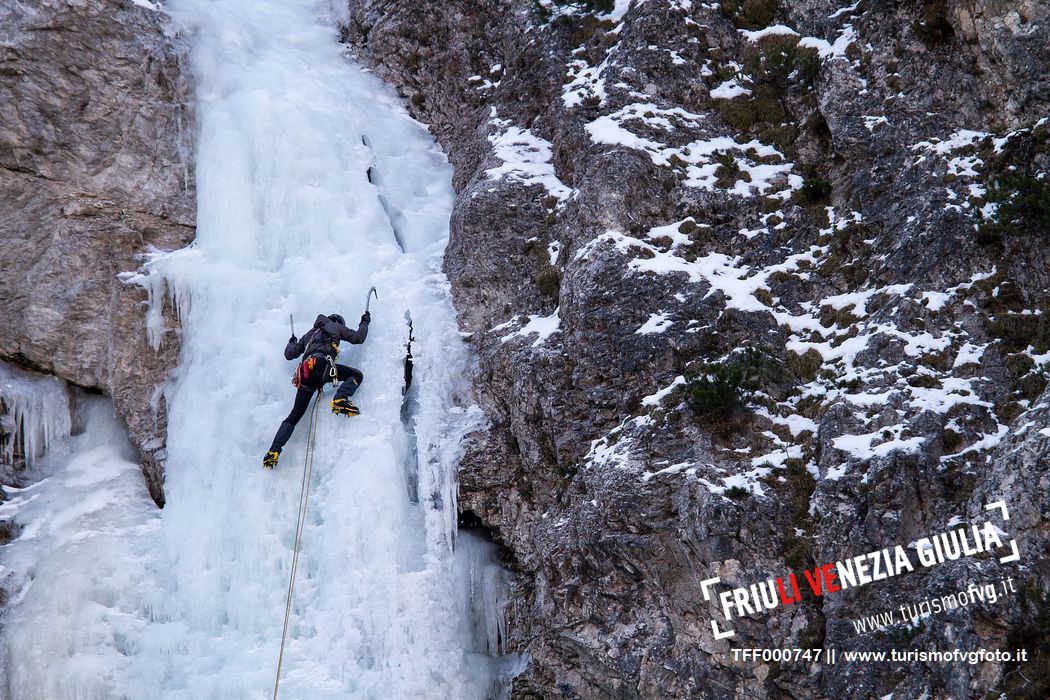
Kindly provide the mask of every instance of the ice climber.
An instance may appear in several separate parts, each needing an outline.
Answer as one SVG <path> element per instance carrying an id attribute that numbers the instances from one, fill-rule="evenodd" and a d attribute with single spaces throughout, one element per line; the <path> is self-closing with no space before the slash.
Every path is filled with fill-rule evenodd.
<path id="1" fill-rule="evenodd" d="M 366 340 L 371 314 L 366 310 L 356 331 L 346 327 L 343 317 L 337 314 L 318 315 L 311 329 L 298 340 L 293 333 L 284 351 L 286 359 L 291 360 L 304 355 L 294 374 L 293 384 L 298 388 L 292 410 L 281 424 L 268 451 L 263 460 L 263 467 L 271 469 L 276 465 L 283 447 L 291 436 L 296 425 L 305 413 L 314 394 L 322 388 L 324 383 L 333 379 L 333 370 L 340 383 L 331 404 L 332 413 L 348 416 L 358 415 L 359 410 L 350 400 L 363 379 L 363 374 L 358 369 L 334 363 L 338 354 L 340 341 L 346 341 L 352 344 L 361 344 Z"/>

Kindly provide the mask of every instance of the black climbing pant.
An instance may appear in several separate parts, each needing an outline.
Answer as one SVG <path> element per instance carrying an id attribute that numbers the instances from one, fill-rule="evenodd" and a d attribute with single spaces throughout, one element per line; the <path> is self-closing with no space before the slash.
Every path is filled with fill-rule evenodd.
<path id="1" fill-rule="evenodd" d="M 290 438 L 296 425 L 306 412 L 313 396 L 329 378 L 329 366 L 327 360 L 318 357 L 316 365 L 297 390 L 292 410 L 281 424 L 269 450 L 279 452 Z M 357 369 L 335 363 L 335 368 L 341 383 L 336 392 L 334 398 L 347 398 L 353 395 L 363 380 L 363 374 Z"/>

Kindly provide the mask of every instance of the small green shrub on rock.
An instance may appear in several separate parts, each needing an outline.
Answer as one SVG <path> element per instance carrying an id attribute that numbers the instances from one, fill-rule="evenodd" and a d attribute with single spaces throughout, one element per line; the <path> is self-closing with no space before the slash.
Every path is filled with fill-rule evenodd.
<path id="1" fill-rule="evenodd" d="M 736 26 L 747 29 L 760 29 L 770 25 L 775 17 L 779 9 L 779 0 L 724 0 L 721 4 L 722 13 L 731 20 Z"/>
<path id="2" fill-rule="evenodd" d="M 750 496 L 750 492 L 748 489 L 738 486 L 732 486 L 725 491 L 724 495 L 734 500 L 742 500 Z"/>
<path id="3" fill-rule="evenodd" d="M 998 206 L 987 219 L 982 219 L 978 225 L 978 242 L 985 243 L 997 242 L 1003 238 L 1027 234 L 1050 237 L 1050 181 L 1030 176 L 1017 171 L 1009 171 L 999 176 L 988 189 L 985 200 Z"/>
<path id="4" fill-rule="evenodd" d="M 799 197 L 802 202 L 809 204 L 819 204 L 826 203 L 830 198 L 832 187 L 828 181 L 819 177 L 805 178 L 802 186 L 799 191 Z"/>
<path id="5" fill-rule="evenodd" d="M 687 373 L 686 391 L 687 403 L 696 414 L 703 416 L 726 418 L 742 411 L 753 394 L 775 378 L 779 369 L 771 359 L 756 348 L 749 347 L 721 362 L 704 364 L 699 369 Z"/>

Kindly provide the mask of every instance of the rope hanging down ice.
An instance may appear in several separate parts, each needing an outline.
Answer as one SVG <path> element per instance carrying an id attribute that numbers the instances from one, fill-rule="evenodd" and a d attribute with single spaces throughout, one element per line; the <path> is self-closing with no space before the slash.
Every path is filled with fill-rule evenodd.
<path id="1" fill-rule="evenodd" d="M 318 389 L 314 399 L 314 405 L 311 417 L 308 441 L 301 488 L 300 500 L 293 555 L 288 588 L 281 641 L 274 686 L 273 700 L 278 700 L 279 685 L 289 623 L 292 607 L 295 581 L 303 531 L 306 517 L 311 479 L 318 409 L 322 392 Z"/>

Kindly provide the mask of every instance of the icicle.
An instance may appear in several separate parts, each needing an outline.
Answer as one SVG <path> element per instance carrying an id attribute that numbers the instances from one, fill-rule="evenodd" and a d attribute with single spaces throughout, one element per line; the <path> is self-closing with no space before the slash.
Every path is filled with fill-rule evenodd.
<path id="1" fill-rule="evenodd" d="M 163 303 L 164 281 L 159 274 L 154 273 L 145 276 L 144 284 L 148 297 L 145 321 L 148 342 L 154 351 L 159 350 L 164 336 L 167 331 L 163 315 L 164 301 Z"/>
<path id="2" fill-rule="evenodd" d="M 30 466 L 43 455 L 54 440 L 69 436 L 71 429 L 71 421 L 69 399 L 65 382 L 55 377 L 34 375 L 0 361 L 0 397 L 7 409 L 9 420 L 5 421 L 5 429 L 10 432 L 10 438 L 4 446 L 3 460 L 9 463 L 13 460 L 16 448 L 20 446 Z"/>
<path id="3" fill-rule="evenodd" d="M 167 330 L 163 314 L 165 297 L 165 281 L 162 275 L 156 269 L 151 266 L 153 260 L 164 253 L 151 247 L 143 256 L 147 260 L 139 271 L 119 273 L 118 277 L 126 284 L 132 284 L 140 287 L 146 291 L 147 295 L 145 318 L 145 328 L 148 342 L 154 351 L 159 350 Z"/>
<path id="4" fill-rule="evenodd" d="M 186 257 L 196 257 L 192 246 L 174 251 L 162 251 L 151 246 L 142 256 L 144 263 L 138 271 L 121 273 L 117 276 L 126 284 L 133 284 L 145 290 L 147 294 L 145 318 L 145 328 L 148 342 L 154 351 L 159 350 L 167 333 L 171 330 L 167 327 L 164 316 L 165 303 L 170 304 L 178 320 L 188 311 L 189 295 L 186 285 L 178 285 L 169 278 L 172 269 L 178 270 Z"/>
<path id="5" fill-rule="evenodd" d="M 507 636 L 506 619 L 506 609 L 508 601 L 508 589 L 505 572 L 496 559 L 498 546 L 466 530 L 459 535 L 456 554 L 456 573 L 460 588 L 460 602 L 462 617 L 467 623 L 466 637 L 463 641 L 466 648 L 479 653 L 497 656 L 504 654 Z"/>

